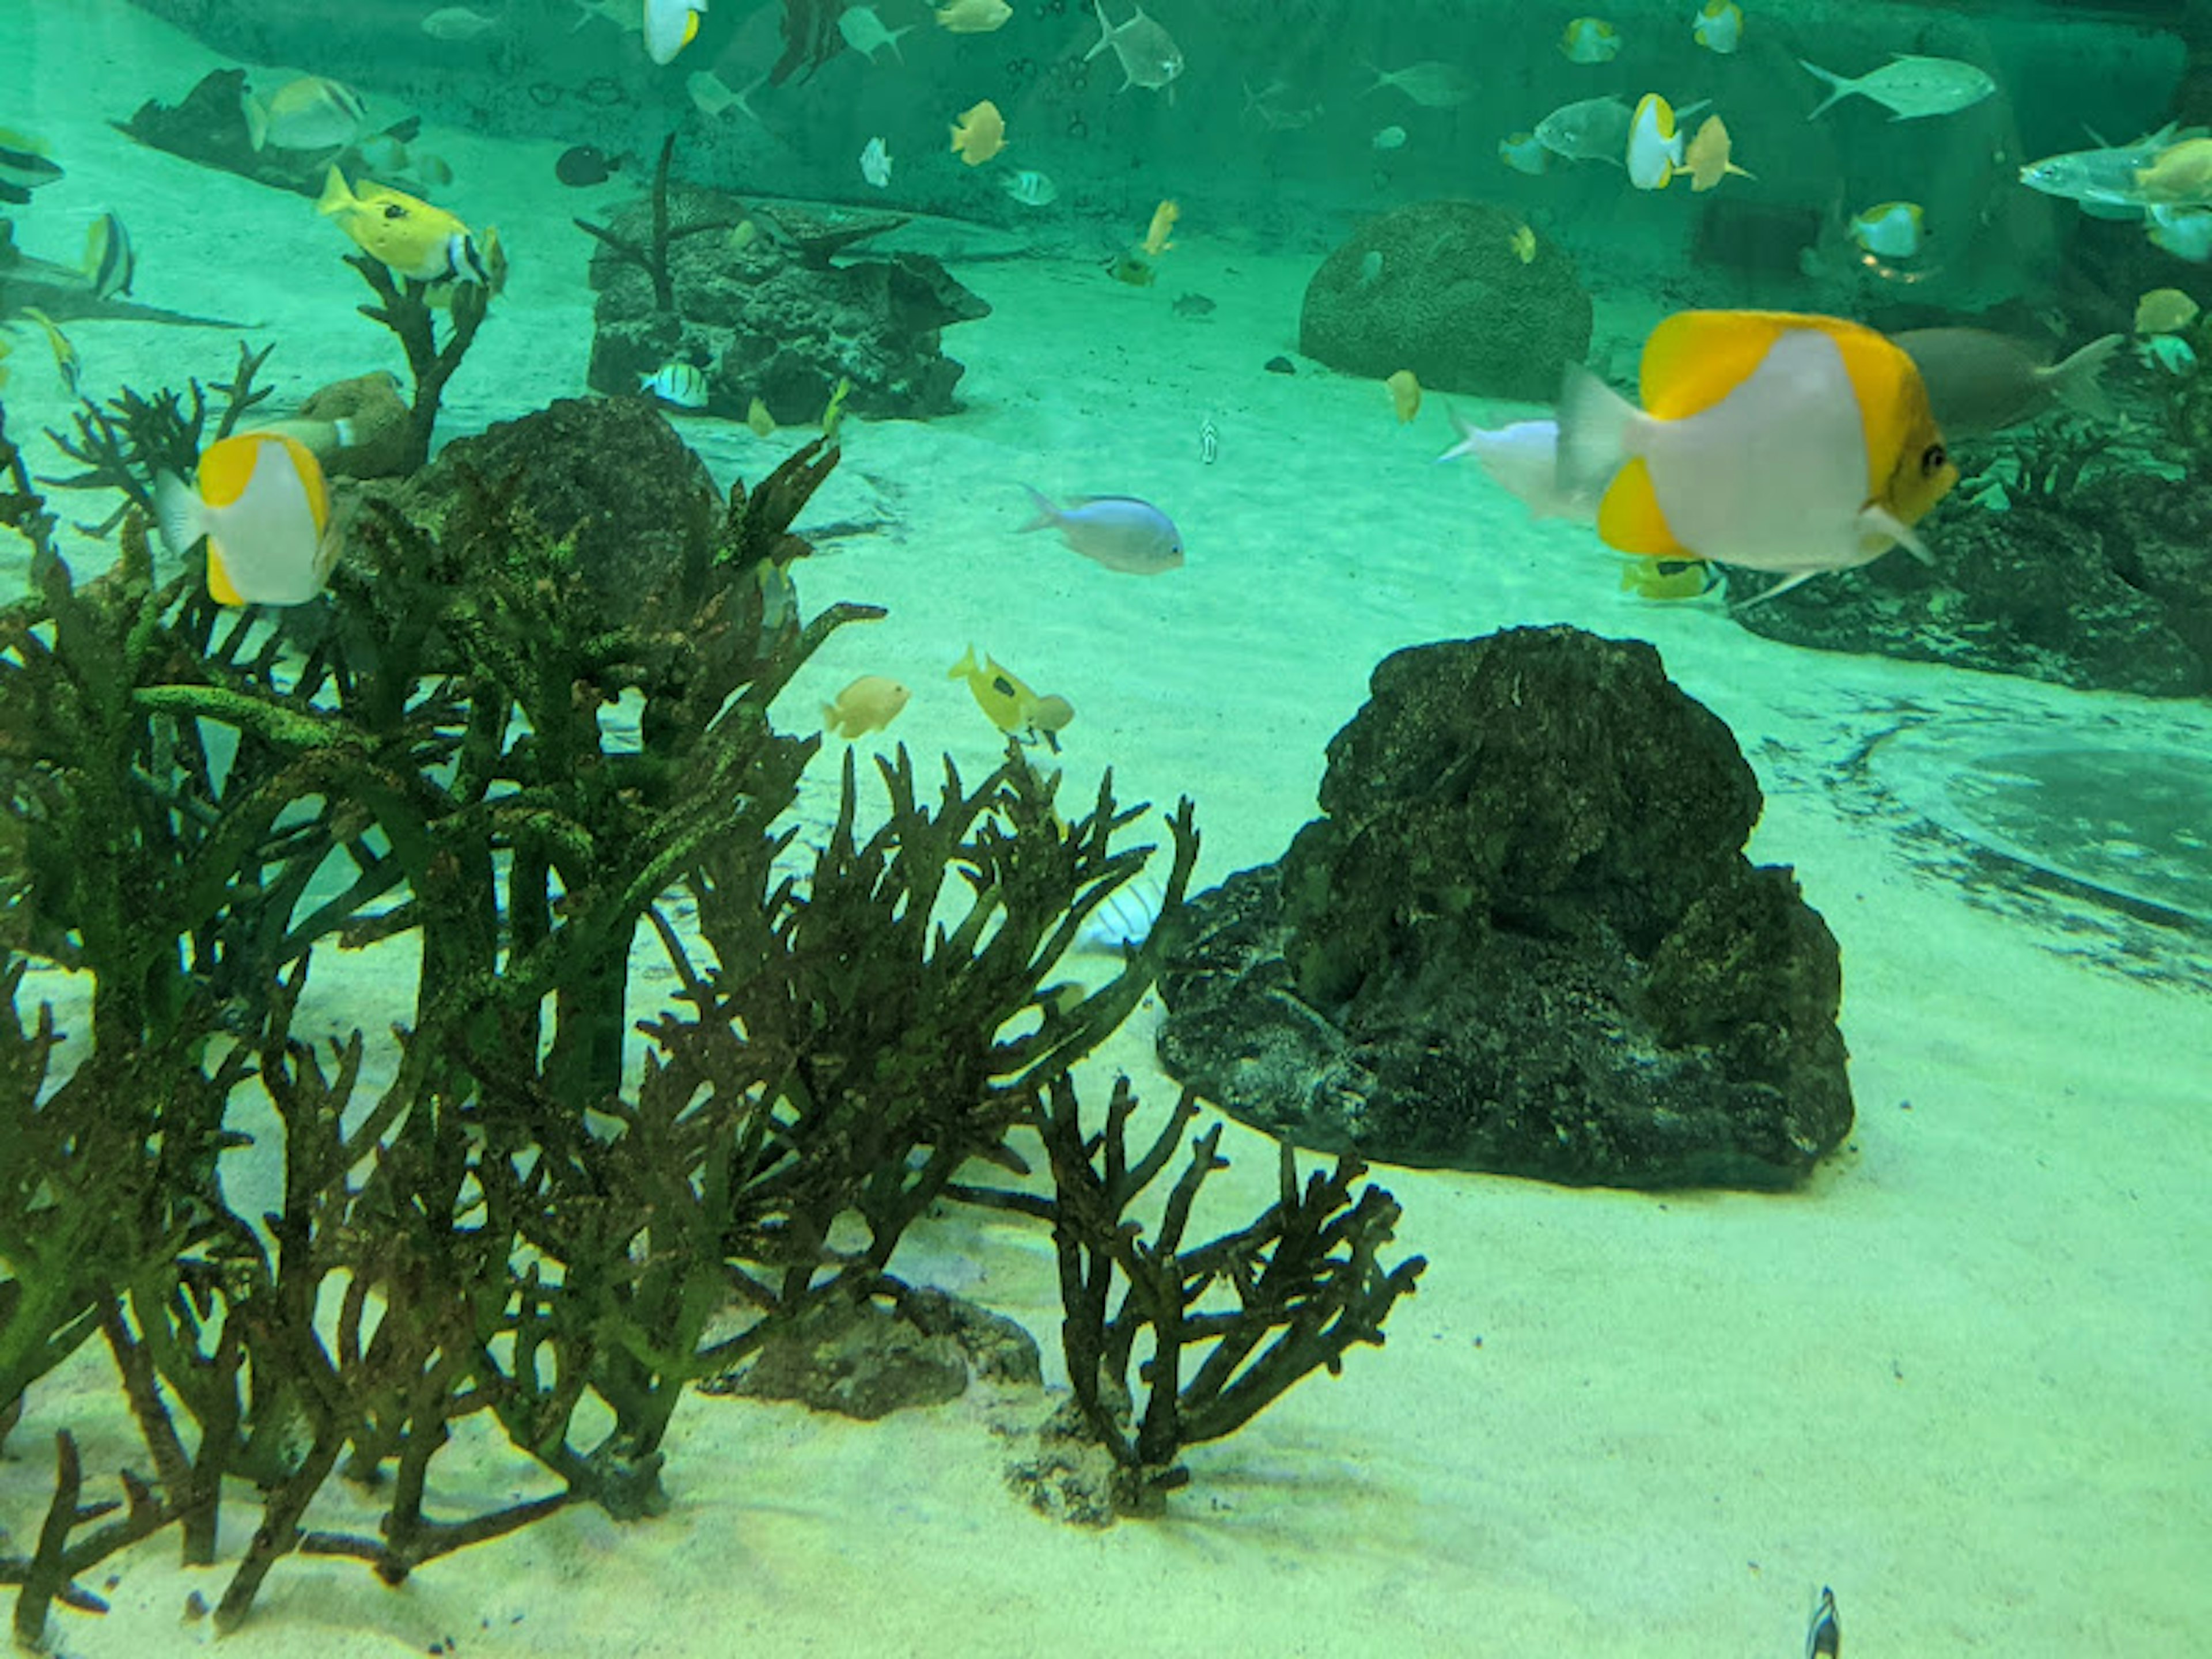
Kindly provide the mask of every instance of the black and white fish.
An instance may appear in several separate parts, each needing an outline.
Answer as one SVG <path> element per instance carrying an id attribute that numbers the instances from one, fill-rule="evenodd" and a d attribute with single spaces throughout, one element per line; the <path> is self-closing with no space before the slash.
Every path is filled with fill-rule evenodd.
<path id="1" fill-rule="evenodd" d="M 62 178 L 64 170 L 44 154 L 43 149 L 35 141 L 4 129 L 0 129 L 0 202 L 21 206 L 31 201 L 29 191 Z"/>
<path id="2" fill-rule="evenodd" d="M 1806 1659 L 1840 1659 L 1840 1628 L 1832 1589 L 1823 1586 L 1808 1630 L 1806 1649 Z"/>
<path id="3" fill-rule="evenodd" d="M 678 360 L 669 362 L 654 374 L 641 376 L 641 390 L 667 406 L 689 411 L 705 410 L 710 398 L 706 374 L 697 365 Z"/>
<path id="4" fill-rule="evenodd" d="M 1077 935 L 1075 949 L 1115 954 L 1143 945 L 1158 919 L 1164 903 L 1164 891 L 1158 883 L 1139 877 L 1119 887 L 1086 917 Z"/>
<path id="5" fill-rule="evenodd" d="M 94 221 L 88 232 L 82 270 L 96 297 L 104 300 L 131 293 L 135 274 L 135 253 L 120 218 L 110 210 Z"/>
<path id="6" fill-rule="evenodd" d="M 1058 198 L 1057 185 L 1046 174 L 1035 169 L 1022 169 L 1004 179 L 1001 188 L 1007 196 L 1019 205 L 1034 208 L 1048 205 Z"/>

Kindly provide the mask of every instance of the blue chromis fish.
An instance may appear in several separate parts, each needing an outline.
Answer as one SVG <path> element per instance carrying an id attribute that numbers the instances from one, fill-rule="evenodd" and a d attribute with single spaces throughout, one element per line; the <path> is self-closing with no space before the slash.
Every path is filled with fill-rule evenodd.
<path id="1" fill-rule="evenodd" d="M 490 283 L 489 272 L 469 228 L 452 213 L 401 192 L 365 179 L 356 191 L 335 164 L 329 168 L 317 211 L 335 219 L 358 246 L 399 276 L 428 283 L 446 280 Z"/>
<path id="2" fill-rule="evenodd" d="M 1700 558 L 1784 574 L 1791 586 L 1820 572 L 1863 565 L 1900 544 L 1925 561 L 1929 556 L 1911 528 L 1959 480 L 1911 356 L 1881 335 L 1855 323 L 1817 315 L 1755 311 L 1691 311 L 1668 317 L 1648 337 L 1641 357 L 1639 409 L 1582 368 L 1570 368 L 1559 413 L 1558 483 L 1571 495 L 1601 489 L 1596 526 L 1601 539 L 1619 551 L 1658 558 Z"/>
<path id="3" fill-rule="evenodd" d="M 1025 532 L 1050 528 L 1058 529 L 1069 548 L 1109 569 L 1132 574 L 1155 574 L 1179 567 L 1185 562 L 1182 542 L 1176 526 L 1162 510 L 1139 499 L 1123 496 L 1079 497 L 1065 510 L 1032 487 L 1028 491 L 1036 508 L 1036 516 L 1021 528 Z"/>
<path id="4" fill-rule="evenodd" d="M 21 206 L 30 202 L 30 191 L 54 182 L 63 176 L 63 169 L 46 155 L 43 147 L 33 139 L 5 129 L 0 129 L 0 202 Z"/>
<path id="5" fill-rule="evenodd" d="M 62 331 L 43 310 L 27 306 L 19 313 L 22 319 L 39 327 L 46 336 L 55 361 L 57 370 L 70 397 L 75 398 L 81 398 L 82 360 L 74 345 Z"/>
<path id="6" fill-rule="evenodd" d="M 294 437 L 252 432 L 220 440 L 200 457 L 194 485 L 165 471 L 155 481 L 155 502 L 162 538 L 170 553 L 180 557 L 204 537 L 207 542 L 207 572 L 210 593 L 220 605 L 300 605 L 321 592 L 339 548 L 330 517 L 329 493 L 325 476 L 313 454 Z"/>
<path id="7" fill-rule="evenodd" d="M 82 269 L 95 295 L 103 300 L 131 294 L 135 275 L 135 252 L 119 216 L 111 211 L 103 213 L 89 228 Z"/>

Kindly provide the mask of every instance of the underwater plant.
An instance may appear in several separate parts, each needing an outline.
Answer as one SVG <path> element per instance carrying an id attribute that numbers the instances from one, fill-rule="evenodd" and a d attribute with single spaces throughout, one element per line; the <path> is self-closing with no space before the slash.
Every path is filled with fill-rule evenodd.
<path id="1" fill-rule="evenodd" d="M 414 386 L 399 471 L 412 473 L 428 462 L 439 407 L 445 386 L 459 367 L 488 313 L 493 292 L 487 283 L 461 281 L 434 288 L 411 277 L 395 282 L 392 271 L 380 260 L 365 252 L 345 256 L 345 263 L 355 269 L 377 295 L 377 303 L 359 306 L 361 313 L 390 330 L 400 342 Z M 445 295 L 452 323 L 443 346 L 436 342 L 430 296 L 434 290 Z"/>
<path id="2" fill-rule="evenodd" d="M 105 406 L 86 398 L 73 416 L 74 438 L 50 430 L 48 435 L 59 449 L 86 470 L 69 477 L 42 481 L 59 489 L 118 490 L 126 499 L 93 532 L 103 538 L 112 532 L 131 507 L 153 518 L 155 478 L 164 471 L 189 477 L 204 449 L 235 432 L 241 418 L 271 395 L 271 388 L 253 384 L 273 347 L 254 351 L 240 341 L 238 363 L 228 383 L 213 388 L 222 401 L 211 436 L 208 434 L 209 393 L 195 378 L 183 393 L 164 387 L 148 396 L 127 386 Z"/>
<path id="3" fill-rule="evenodd" d="M 644 270 L 651 283 L 657 311 L 667 315 L 678 314 L 670 254 L 674 241 L 708 232 L 726 232 L 736 228 L 736 222 L 715 220 L 672 228 L 668 190 L 676 134 L 672 131 L 665 137 L 658 155 L 651 191 L 651 226 L 648 239 L 641 243 L 579 217 L 572 222 L 623 260 Z"/>

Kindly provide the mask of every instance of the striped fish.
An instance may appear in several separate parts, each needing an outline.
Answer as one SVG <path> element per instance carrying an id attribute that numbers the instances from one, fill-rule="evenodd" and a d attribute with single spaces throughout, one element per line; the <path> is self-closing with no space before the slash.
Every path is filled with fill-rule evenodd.
<path id="1" fill-rule="evenodd" d="M 1840 1628 L 1832 1589 L 1824 1586 L 1815 1607 L 1807 1641 L 1807 1659 L 1840 1659 Z"/>
<path id="2" fill-rule="evenodd" d="M 30 201 L 30 191 L 53 182 L 62 177 L 62 168 L 46 157 L 35 142 L 13 131 L 0 128 L 0 202 L 22 206 Z"/>
<path id="3" fill-rule="evenodd" d="M 1164 902 L 1164 890 L 1156 882 L 1139 877 L 1116 889 L 1086 917 L 1078 933 L 1074 948 L 1115 954 L 1144 945 L 1158 918 Z"/>
<path id="4" fill-rule="evenodd" d="M 652 375 L 641 376 L 641 389 L 665 404 L 681 410 L 696 411 L 706 408 L 709 399 L 708 385 L 705 373 L 696 365 L 679 360 L 671 362 Z"/>
<path id="5" fill-rule="evenodd" d="M 94 221 L 88 232 L 82 268 L 96 297 L 104 300 L 131 294 L 135 275 L 135 252 L 120 217 L 109 210 Z"/>

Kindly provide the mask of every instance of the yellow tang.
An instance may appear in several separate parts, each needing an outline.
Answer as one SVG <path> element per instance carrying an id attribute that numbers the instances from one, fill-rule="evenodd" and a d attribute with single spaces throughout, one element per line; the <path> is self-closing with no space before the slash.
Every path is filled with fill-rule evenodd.
<path id="1" fill-rule="evenodd" d="M 1641 362 L 1641 410 L 1582 369 L 1571 370 L 1559 410 L 1559 479 L 1570 492 L 1603 490 L 1597 526 L 1603 540 L 1620 551 L 1664 558 L 1696 557 L 1803 577 L 1868 562 L 1896 544 L 1928 556 L 1911 528 L 1957 481 L 1914 362 L 1886 337 L 1857 324 L 1829 317 L 1774 312 L 1702 311 L 1680 313 L 1663 321 L 1647 340 Z"/>
<path id="2" fill-rule="evenodd" d="M 292 435 L 258 431 L 222 439 L 200 456 L 196 487 L 166 471 L 156 480 L 155 498 L 162 539 L 172 554 L 181 556 L 203 537 L 207 539 L 209 592 L 220 605 L 298 605 L 320 593 L 337 551 L 325 476 L 313 453 Z"/>

